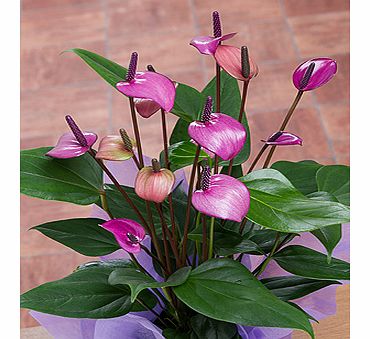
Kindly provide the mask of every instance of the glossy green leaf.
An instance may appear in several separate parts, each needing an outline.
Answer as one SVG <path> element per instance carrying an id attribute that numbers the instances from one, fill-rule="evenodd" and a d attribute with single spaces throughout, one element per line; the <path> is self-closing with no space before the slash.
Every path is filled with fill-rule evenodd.
<path id="1" fill-rule="evenodd" d="M 350 266 L 348 262 L 333 258 L 328 264 L 326 255 L 305 247 L 297 245 L 288 246 L 276 253 L 273 257 L 274 259 L 282 268 L 291 273 L 300 276 L 315 279 L 342 280 L 349 280 L 350 276 Z"/>
<path id="2" fill-rule="evenodd" d="M 350 169 L 348 166 L 340 165 L 332 165 L 328 166 L 324 166 L 317 172 L 316 177 L 319 192 L 320 191 L 324 191 L 330 193 L 341 203 L 349 206 L 350 202 Z"/>
<path id="3" fill-rule="evenodd" d="M 238 331 L 236 325 L 230 323 L 209 318 L 204 316 L 200 314 L 197 314 L 190 319 L 190 322 L 193 333 L 192 334 L 192 338 L 197 339 L 211 338 L 224 339 L 233 339 L 237 335 Z"/>
<path id="4" fill-rule="evenodd" d="M 271 168 L 277 170 L 285 176 L 292 184 L 295 188 L 305 195 L 317 191 L 316 173 L 323 166 L 314 161 L 308 160 L 296 162 L 284 161 L 279 161 L 272 164 Z"/>
<path id="5" fill-rule="evenodd" d="M 231 173 L 230 175 L 235 178 L 238 178 L 243 176 L 243 170 L 241 165 L 234 165 L 233 164 Z M 228 174 L 228 172 L 229 166 L 223 166 L 221 172 L 219 173 L 224 174 Z"/>
<path id="6" fill-rule="evenodd" d="M 220 109 L 222 113 L 229 115 L 237 120 L 239 116 L 240 109 L 241 103 L 241 98 L 238 83 L 238 81 L 227 73 L 221 70 L 221 81 L 220 85 L 221 103 Z M 250 143 L 251 137 L 248 122 L 244 113 L 242 121 L 247 133 L 247 139 L 242 150 L 240 152 L 233 160 L 233 166 L 235 166 L 243 163 L 249 158 L 250 152 Z M 214 100 L 214 111 L 216 107 L 216 77 L 214 77 L 205 87 L 202 92 L 205 96 L 211 96 Z M 228 161 L 220 161 L 220 166 L 223 166 L 229 163 Z"/>
<path id="7" fill-rule="evenodd" d="M 310 279 L 302 277 L 296 276 L 281 276 L 270 278 L 260 280 L 270 291 L 280 299 L 286 301 L 297 299 L 305 296 L 311 293 L 328 286 L 335 284 L 341 284 L 340 282 L 331 280 L 320 280 Z"/>
<path id="8" fill-rule="evenodd" d="M 101 168 L 95 162 L 90 155 L 86 154 L 76 158 L 68 159 L 55 159 L 44 155 L 52 148 L 48 147 L 34 149 L 22 150 L 20 157 L 20 166 L 21 170 L 20 181 L 21 193 L 30 196 L 47 200 L 55 200 L 68 202 L 81 205 L 87 205 L 99 202 L 100 192 L 103 182 L 103 177 Z"/>
<path id="9" fill-rule="evenodd" d="M 249 326 L 259 326 L 302 329 L 307 332 L 313 337 L 313 333 L 312 328 L 307 318 L 303 313 L 279 299 L 275 296 L 242 265 L 234 260 L 224 258 L 222 259 L 213 259 L 209 260 L 193 270 L 185 283 L 174 288 L 175 295 L 189 307 L 206 316 L 214 319 Z"/>
<path id="10" fill-rule="evenodd" d="M 176 88 L 176 94 L 174 106 L 171 112 L 179 117 L 185 121 L 189 123 L 197 119 L 201 112 L 205 103 L 205 96 L 195 89 L 187 85 L 179 83 Z M 181 140 L 186 140 L 185 138 Z"/>
<path id="11" fill-rule="evenodd" d="M 164 282 L 159 282 L 155 280 L 147 275 L 133 268 L 120 268 L 113 271 L 110 275 L 108 280 L 109 284 L 114 285 L 128 285 L 131 290 L 131 302 L 134 302 L 141 291 L 145 289 L 152 288 L 156 288 L 171 287 L 180 285 L 185 282 L 189 275 L 192 267 L 183 267 L 174 273 Z"/>
<path id="12" fill-rule="evenodd" d="M 247 253 L 260 254 L 264 254 L 263 250 L 255 243 L 249 239 L 245 237 L 244 236 L 240 243 L 237 244 L 233 246 L 219 245 L 219 247 L 215 249 L 216 253 L 222 256 L 227 256 L 239 253 Z"/>
<path id="13" fill-rule="evenodd" d="M 182 141 L 172 145 L 168 149 L 169 159 L 171 170 L 174 171 L 190 165 L 193 165 L 196 152 L 197 148 L 197 145 L 189 141 Z M 199 162 L 205 159 L 209 159 L 208 154 L 201 149 L 199 156 Z M 164 166 L 163 157 L 164 159 L 163 150 L 160 155 L 162 166 Z"/>
<path id="14" fill-rule="evenodd" d="M 130 291 L 128 287 L 121 286 L 118 288 L 109 284 L 108 279 L 111 272 L 117 268 L 132 267 L 131 261 L 114 261 L 112 262 L 93 263 L 90 265 L 86 265 L 64 278 L 59 280 L 43 284 L 25 293 L 21 297 L 21 307 L 30 309 L 45 313 L 74 318 L 91 318 L 96 319 L 117 317 L 125 314 L 131 311 L 138 311 L 144 309 L 130 302 Z M 156 302 L 155 298 L 146 290 L 139 297 L 143 299 L 150 307 L 154 306 Z"/>
<path id="15" fill-rule="evenodd" d="M 188 141 L 192 138 L 188 135 L 188 130 L 189 122 L 186 121 L 182 119 L 178 119 L 173 129 L 169 140 L 171 145 L 182 141 Z"/>
<path id="16" fill-rule="evenodd" d="M 75 48 L 64 52 L 71 52 L 75 54 L 81 58 L 86 64 L 102 77 L 105 81 L 116 89 L 116 84 L 126 78 L 127 69 L 114 62 L 107 59 L 95 53 L 83 49 Z"/>
<path id="17" fill-rule="evenodd" d="M 282 232 L 295 233 L 314 230 L 323 227 L 335 224 L 349 222 L 349 208 L 339 203 L 327 201 L 319 201 L 308 198 L 301 193 L 279 172 L 273 169 L 263 169 L 251 173 L 239 179 L 245 183 L 249 190 L 251 198 L 250 207 L 247 218 L 259 225 Z"/>
<path id="18" fill-rule="evenodd" d="M 106 221 L 105 220 L 94 218 L 80 218 L 74 219 L 60 220 L 43 224 L 32 228 L 42 233 L 48 237 L 86 256 L 102 256 L 114 252 L 120 248 L 112 233 L 99 226 Z"/>

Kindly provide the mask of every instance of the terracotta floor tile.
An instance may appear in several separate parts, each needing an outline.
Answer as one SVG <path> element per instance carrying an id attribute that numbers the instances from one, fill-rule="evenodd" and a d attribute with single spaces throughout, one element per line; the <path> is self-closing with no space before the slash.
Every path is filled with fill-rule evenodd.
<path id="1" fill-rule="evenodd" d="M 287 18 L 290 24 L 294 33 L 296 42 L 300 51 L 301 57 L 310 57 L 349 53 L 349 11 L 343 12 L 329 13 Z"/>
<path id="2" fill-rule="evenodd" d="M 45 255 L 23 258 L 21 258 L 21 291 L 22 293 L 43 283 L 59 279 L 70 274 L 79 264 L 94 260 L 94 258 L 88 258 L 70 251 L 69 253 L 50 255 Z M 23 309 L 21 312 L 21 327 L 28 327 L 35 326 L 37 323 L 28 315 L 28 311 Z"/>
<path id="3" fill-rule="evenodd" d="M 22 11 L 31 10 L 37 10 L 54 7 L 60 7 L 72 5 L 74 6 L 85 5 L 90 5 L 88 6 L 94 5 L 99 3 L 99 0 L 22 0 L 21 4 L 22 10 Z"/>
<path id="4" fill-rule="evenodd" d="M 47 46 L 38 48 L 26 48 L 22 46 L 21 53 L 21 90 L 35 90 L 41 88 L 69 84 L 82 81 L 92 81 L 96 80 L 96 76 L 90 68 L 84 65 L 79 57 L 72 53 L 59 54 L 63 51 L 77 46 L 66 41 L 60 45 Z M 104 55 L 105 42 L 103 40 L 86 43 L 82 42 L 78 44 L 78 47 L 92 51 L 101 55 Z"/>
<path id="5" fill-rule="evenodd" d="M 219 1 L 216 3 L 212 0 L 194 0 L 194 7 L 198 22 L 200 27 L 207 30 L 207 35 L 212 33 L 212 23 L 211 19 L 213 10 L 216 10 L 220 12 L 224 32 L 233 32 L 242 28 L 251 21 L 263 19 L 263 20 L 276 19 L 282 16 L 281 8 L 278 0 L 263 0 L 263 6 L 260 0 L 239 0 Z"/>
<path id="6" fill-rule="evenodd" d="M 165 35 L 153 35 L 146 33 L 134 33 L 125 39 L 119 38 L 111 39 L 109 57 L 123 65 L 127 65 L 129 61 L 130 55 L 133 51 L 137 51 L 139 55 L 139 69 L 145 69 L 147 64 L 152 64 L 157 71 L 163 73 L 183 71 L 193 68 L 200 65 L 200 56 L 189 44 L 193 34 L 190 30 L 185 29 L 176 33 L 176 37 L 173 35 L 169 37 Z"/>
<path id="7" fill-rule="evenodd" d="M 350 1 L 348 0 L 287 0 L 282 0 L 285 7 L 286 13 L 289 17 L 290 16 L 313 15 L 314 14 L 330 12 L 344 11 L 349 10 L 349 5 Z"/>
<path id="8" fill-rule="evenodd" d="M 333 147 L 335 154 L 336 159 L 336 163 L 339 164 L 350 165 L 350 149 L 349 140 L 334 140 L 333 143 Z"/>
<path id="9" fill-rule="evenodd" d="M 69 87 L 52 88 L 35 91 L 26 92 L 21 95 L 21 134 L 23 138 L 36 138 L 34 137 L 53 135 L 59 137 L 60 133 L 64 132 L 68 129 L 63 117 L 67 114 L 72 114 L 82 129 L 89 131 L 100 130 L 108 128 L 109 120 L 109 114 L 107 104 L 107 85 L 103 83 L 89 83 L 83 86 L 78 85 Z M 86 67 L 82 64 L 81 67 Z"/>
<path id="10" fill-rule="evenodd" d="M 22 13 L 21 20 L 21 44 L 22 48 L 40 47 L 44 48 L 49 45 L 59 45 L 68 42 L 71 48 L 76 47 L 83 42 L 104 40 L 105 36 L 105 16 L 103 10 L 100 5 L 90 5 L 92 6 L 81 8 L 78 10 L 72 6 L 47 10 L 37 11 L 26 11 Z"/>
<path id="11" fill-rule="evenodd" d="M 315 94 L 319 103 L 324 103 L 334 101 L 338 101 L 349 100 L 350 92 L 350 58 L 348 54 L 344 55 L 335 55 L 331 57 L 337 61 L 338 66 L 338 70 L 336 75 L 331 81 L 315 91 Z"/>
<path id="12" fill-rule="evenodd" d="M 154 37 L 156 33 L 166 33 L 163 37 L 163 41 L 171 37 L 175 37 L 184 29 L 188 29 L 193 27 L 193 23 L 188 0 L 176 0 L 178 1 L 164 0 L 141 1 L 133 0 L 126 0 L 124 1 L 108 1 L 107 8 L 109 20 L 109 28 L 108 32 L 110 37 L 117 37 L 124 41 L 131 38 L 132 34 L 138 37 L 143 33 L 151 33 Z M 159 45 L 150 44 L 154 52 Z M 176 35 L 173 35 L 175 31 Z"/>

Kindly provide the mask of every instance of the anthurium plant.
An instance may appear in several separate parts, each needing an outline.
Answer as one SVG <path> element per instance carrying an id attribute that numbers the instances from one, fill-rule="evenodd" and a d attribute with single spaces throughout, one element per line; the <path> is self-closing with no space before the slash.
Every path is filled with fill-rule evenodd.
<path id="1" fill-rule="evenodd" d="M 346 240 L 349 218 L 349 167 L 342 165 L 326 165 L 310 160 L 296 162 L 280 161 L 270 164 L 274 152 L 280 147 L 299 147 L 304 141 L 287 128 L 295 109 L 305 92 L 314 90 L 331 80 L 337 71 L 337 63 L 329 58 L 315 58 L 300 64 L 292 74 L 297 93 L 282 123 L 273 131 L 267 132 L 255 159 L 249 159 L 251 135 L 246 110 L 247 92 L 259 70 L 246 45 L 240 47 L 223 44 L 237 33 L 222 35 L 219 13 L 213 12 L 213 36 L 194 37 L 190 43 L 202 54 L 214 59 L 216 74 L 202 91 L 168 78 L 149 64 L 144 71 L 138 71 L 138 53 L 133 52 L 127 69 L 114 62 L 87 50 L 75 49 L 70 50 L 127 99 L 130 108 L 134 135 L 128 136 L 124 125 L 115 135 L 109 135 L 99 140 L 93 131 L 84 131 L 69 114 L 65 118 L 70 131 L 63 134 L 54 147 L 21 150 L 21 192 L 32 197 L 81 205 L 95 205 L 91 217 L 48 222 L 31 228 L 79 253 L 93 257 L 90 262 L 80 265 L 67 277 L 43 284 L 21 295 L 21 307 L 33 310 L 31 314 L 57 338 L 223 338 L 288 338 L 293 329 L 305 331 L 313 338 L 314 334 L 311 323 L 327 315 L 328 303 L 336 303 L 334 298 L 320 293 L 349 280 L 349 263 L 342 259 L 349 255 Z M 138 115 L 147 119 L 156 113 L 162 117 L 163 150 L 155 160 L 145 157 L 145 136 L 140 135 Z M 166 117 L 170 113 L 179 118 L 169 138 Z"/>

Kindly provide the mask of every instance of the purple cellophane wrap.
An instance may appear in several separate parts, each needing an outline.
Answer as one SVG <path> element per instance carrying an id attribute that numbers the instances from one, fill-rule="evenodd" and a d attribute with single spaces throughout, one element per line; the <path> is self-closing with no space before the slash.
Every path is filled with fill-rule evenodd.
<path id="1" fill-rule="evenodd" d="M 120 317 L 108 319 L 82 319 L 68 318 L 31 311 L 30 314 L 56 339 L 157 339 L 164 338 L 161 333 L 162 331 L 151 322 L 155 319 L 151 312 L 142 312 L 130 313 Z M 293 301 L 316 319 L 320 320 L 336 313 L 336 291 L 337 285 L 332 285 Z M 244 339 L 290 339 L 293 330 L 281 328 L 251 327 L 238 325 L 239 334 Z M 106 162 L 109 168 L 122 185 L 133 187 L 137 171 L 134 163 L 131 159 L 124 162 Z M 344 260 L 349 261 L 349 237 L 350 229 L 349 224 L 343 224 L 342 229 L 342 239 L 334 250 L 333 257 Z M 311 233 L 305 232 L 288 244 L 303 245 L 326 254 L 325 248 Z M 272 260 L 259 278 L 286 275 L 290 275 Z M 138 261 L 158 280 L 162 279 L 153 268 L 150 257 L 142 251 L 137 256 Z M 263 260 L 263 256 L 244 255 L 243 264 L 253 271 Z M 123 258 L 128 258 L 127 252 L 119 250 L 100 259 L 105 260 Z M 187 185 L 183 171 L 177 171 L 175 187 L 180 183 L 186 192 Z M 107 219 L 107 214 L 95 205 L 92 216 Z M 150 240 L 147 236 L 143 242 L 146 246 L 150 245 Z M 144 158 L 145 164 L 150 166 L 150 158 Z M 109 179 L 105 177 L 105 182 L 110 183 Z M 160 311 L 160 304 L 155 309 Z"/>

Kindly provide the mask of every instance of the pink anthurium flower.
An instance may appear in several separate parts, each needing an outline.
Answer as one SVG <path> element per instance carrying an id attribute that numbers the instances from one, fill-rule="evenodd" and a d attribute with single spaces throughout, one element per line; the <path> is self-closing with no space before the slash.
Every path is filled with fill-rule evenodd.
<path id="1" fill-rule="evenodd" d="M 113 161 L 120 161 L 127 160 L 133 157 L 133 145 L 135 145 L 135 141 L 129 137 L 124 129 L 120 129 L 120 136 L 113 135 L 104 137 L 100 142 L 98 151 L 95 158 Z"/>
<path id="2" fill-rule="evenodd" d="M 298 136 L 291 133 L 282 131 L 278 131 L 270 136 L 267 141 L 263 140 L 262 141 L 266 143 L 268 145 L 276 145 L 280 146 L 291 145 L 301 145 L 302 147 L 303 139 Z"/>
<path id="3" fill-rule="evenodd" d="M 212 98 L 208 97 L 202 114 L 201 121 L 195 121 L 190 124 L 188 128 L 188 135 L 201 146 L 221 157 L 225 161 L 233 158 L 240 152 L 244 145 L 247 135 L 244 126 L 235 119 L 227 115 L 220 113 L 212 113 Z"/>
<path id="4" fill-rule="evenodd" d="M 164 201 L 166 197 L 170 194 L 173 188 L 175 181 L 175 177 L 173 173 L 168 169 L 160 168 L 160 165 L 156 159 L 152 159 L 152 166 L 148 166 L 141 169 L 138 173 L 135 182 L 135 191 L 138 196 L 145 200 L 160 203 Z"/>
<path id="5" fill-rule="evenodd" d="M 166 111 L 171 111 L 173 107 L 175 98 L 175 87 L 172 81 L 164 75 L 154 72 L 147 71 L 147 72 L 136 72 L 138 55 L 135 51 L 131 56 L 130 64 L 127 72 L 125 81 L 118 82 L 115 87 L 122 93 L 129 97 L 152 100 Z"/>
<path id="6" fill-rule="evenodd" d="M 190 45 L 195 46 L 201 54 L 210 55 L 214 55 L 221 41 L 224 41 L 230 39 L 238 33 L 230 33 L 222 36 L 222 31 L 220 17 L 218 12 L 214 10 L 213 15 L 213 36 L 199 36 L 195 37 L 191 40 Z"/>
<path id="7" fill-rule="evenodd" d="M 241 222 L 248 212 L 250 204 L 250 195 L 246 186 L 238 180 L 230 176 L 222 174 L 211 175 L 209 166 L 205 166 L 202 173 L 201 182 L 201 189 L 194 192 L 192 198 L 192 205 L 200 212 L 207 215 L 218 218 Z"/>
<path id="8" fill-rule="evenodd" d="M 248 53 L 246 46 L 244 46 L 240 49 L 236 47 L 228 45 L 220 45 L 217 49 L 215 54 L 215 58 L 218 64 L 229 74 L 235 78 L 242 81 L 247 81 L 254 77 L 258 75 L 258 67 L 257 65 Z"/>
<path id="9" fill-rule="evenodd" d="M 67 115 L 65 118 L 72 132 L 66 133 L 62 135 L 58 141 L 56 146 L 45 154 L 48 156 L 55 158 L 65 159 L 77 157 L 82 155 L 89 151 L 91 147 L 97 140 L 97 135 L 91 132 L 82 132 L 77 125 L 71 116 Z"/>
<path id="10" fill-rule="evenodd" d="M 119 245 L 126 251 L 130 253 L 138 253 L 141 249 L 140 242 L 144 239 L 145 235 L 145 230 L 140 224 L 135 221 L 128 219 L 112 219 L 100 225 L 105 229 L 111 232 L 115 237 Z"/>
<path id="11" fill-rule="evenodd" d="M 337 71 L 337 64 L 335 60 L 325 57 L 320 58 L 315 58 L 304 62 L 300 65 L 296 69 L 293 74 L 293 82 L 295 86 L 298 90 L 305 91 L 309 91 L 317 88 L 325 84 L 333 78 Z"/>

